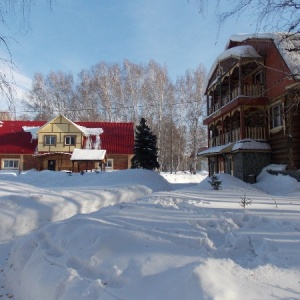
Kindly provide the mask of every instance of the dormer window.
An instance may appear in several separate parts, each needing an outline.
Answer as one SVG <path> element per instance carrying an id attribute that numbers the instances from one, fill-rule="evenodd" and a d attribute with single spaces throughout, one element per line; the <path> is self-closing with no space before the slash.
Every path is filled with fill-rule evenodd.
<path id="1" fill-rule="evenodd" d="M 67 137 L 66 135 L 64 141 L 65 145 L 72 146 L 76 145 L 76 136 L 74 135 L 68 135 Z"/>
<path id="2" fill-rule="evenodd" d="M 44 144 L 48 146 L 49 144 L 49 146 L 52 145 L 56 145 L 56 136 L 54 136 L 46 135 L 44 138 Z"/>

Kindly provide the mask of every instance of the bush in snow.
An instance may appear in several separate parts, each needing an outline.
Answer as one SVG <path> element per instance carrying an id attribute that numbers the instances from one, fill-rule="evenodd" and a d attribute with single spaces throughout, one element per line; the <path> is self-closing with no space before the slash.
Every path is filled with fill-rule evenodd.
<path id="1" fill-rule="evenodd" d="M 244 196 L 241 196 L 240 206 L 241 206 L 245 209 L 247 205 L 251 205 L 252 201 L 251 199 L 246 197 L 246 194 L 242 195 Z"/>
<path id="2" fill-rule="evenodd" d="M 211 181 L 207 181 L 210 183 L 214 190 L 219 190 L 221 186 L 222 181 L 220 180 L 219 180 L 218 176 L 214 174 L 214 175 L 210 177 Z"/>

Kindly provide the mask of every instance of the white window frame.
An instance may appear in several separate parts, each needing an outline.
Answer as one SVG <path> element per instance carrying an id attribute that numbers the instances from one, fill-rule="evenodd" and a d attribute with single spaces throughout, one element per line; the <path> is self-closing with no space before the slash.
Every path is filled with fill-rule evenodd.
<path id="1" fill-rule="evenodd" d="M 55 146 L 56 144 L 56 136 L 54 135 L 45 135 L 44 138 L 44 145 L 47 146 Z M 48 142 L 47 140 L 48 138 Z"/>
<path id="2" fill-rule="evenodd" d="M 281 103 L 279 103 L 275 105 L 270 107 L 270 128 L 271 130 L 276 128 L 280 128 L 282 127 L 284 123 L 283 116 L 283 108 Z"/>
<path id="3" fill-rule="evenodd" d="M 9 170 L 18 170 L 20 165 L 20 159 L 2 159 L 2 169 Z"/>
<path id="4" fill-rule="evenodd" d="M 114 167 L 113 160 L 114 159 L 108 158 L 110 159 L 106 159 L 105 168 L 105 169 L 112 170 L 113 170 L 113 165 Z"/>
<path id="5" fill-rule="evenodd" d="M 67 146 L 75 146 L 76 144 L 76 135 L 66 135 L 64 139 L 64 144 Z M 72 139 L 74 139 L 74 143 L 72 143 Z"/>

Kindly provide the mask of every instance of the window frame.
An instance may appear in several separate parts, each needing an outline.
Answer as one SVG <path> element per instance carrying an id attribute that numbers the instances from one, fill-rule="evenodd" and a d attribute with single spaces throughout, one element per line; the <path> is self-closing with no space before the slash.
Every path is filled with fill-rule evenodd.
<path id="1" fill-rule="evenodd" d="M 106 159 L 105 165 L 105 169 L 109 169 L 113 170 L 114 162 L 115 161 L 111 158 L 107 158 L 109 159 Z"/>
<path id="2" fill-rule="evenodd" d="M 44 145 L 47 146 L 56 146 L 56 138 L 58 138 L 54 135 L 45 135 L 44 138 Z M 52 144 L 52 138 L 54 139 Z M 51 139 L 48 141 L 47 143 L 47 139 Z"/>
<path id="3" fill-rule="evenodd" d="M 75 146 L 76 144 L 76 135 L 65 135 L 64 138 L 64 145 L 67 146 Z M 70 139 L 71 142 L 69 143 L 67 143 L 67 139 Z M 74 139 L 74 141 L 72 144 L 72 139 Z"/>
<path id="4" fill-rule="evenodd" d="M 283 127 L 284 123 L 283 108 L 281 103 L 277 103 L 269 108 L 270 112 L 270 130 Z"/>
<path id="5" fill-rule="evenodd" d="M 12 158 L 6 158 L 2 159 L 2 169 L 9 170 L 18 170 L 20 166 L 20 159 Z M 9 166 L 5 166 L 6 164 L 7 161 L 9 164 Z M 12 161 L 12 167 L 10 164 Z M 16 162 L 16 166 L 15 164 Z"/>

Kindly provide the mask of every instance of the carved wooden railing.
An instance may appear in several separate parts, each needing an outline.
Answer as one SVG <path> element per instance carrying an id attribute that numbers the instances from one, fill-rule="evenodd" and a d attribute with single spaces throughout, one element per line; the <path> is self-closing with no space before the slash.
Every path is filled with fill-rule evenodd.
<path id="1" fill-rule="evenodd" d="M 231 92 L 224 95 L 220 98 L 218 102 L 216 102 L 213 106 L 209 107 L 209 114 L 211 114 L 215 112 L 226 105 L 231 102 L 235 99 L 242 96 L 247 97 L 264 97 L 265 95 L 264 86 L 262 85 L 244 85 L 241 91 L 242 92 L 240 92 L 238 87 L 234 88 Z"/>
<path id="2" fill-rule="evenodd" d="M 209 141 L 209 148 L 224 145 L 241 140 L 241 131 L 239 127 L 235 129 L 227 132 L 218 136 L 210 138 Z M 267 138 L 266 133 L 266 129 L 263 127 L 256 126 L 258 127 L 246 127 L 245 130 L 245 138 L 247 138 L 257 140 L 265 139 Z"/>

